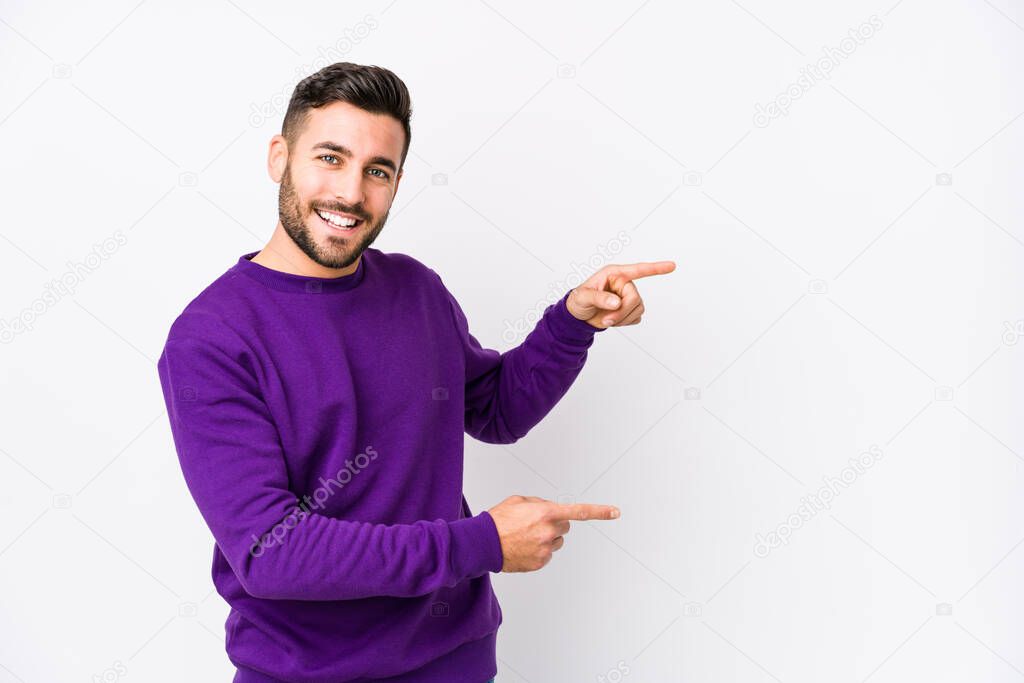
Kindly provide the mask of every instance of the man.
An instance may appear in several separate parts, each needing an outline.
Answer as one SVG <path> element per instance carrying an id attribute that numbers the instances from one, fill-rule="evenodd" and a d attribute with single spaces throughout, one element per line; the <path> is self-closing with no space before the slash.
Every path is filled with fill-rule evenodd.
<path id="1" fill-rule="evenodd" d="M 270 142 L 268 169 L 279 191 L 279 223 L 264 250 L 247 254 L 193 299 L 172 324 L 158 367 L 175 445 L 188 487 L 216 540 L 212 572 L 216 589 L 232 607 L 226 625 L 226 650 L 237 669 L 234 682 L 484 683 L 496 674 L 496 632 L 503 618 L 488 573 L 538 570 L 562 547 L 571 520 L 611 520 L 619 515 L 613 506 L 558 503 L 515 495 L 474 516 L 462 493 L 464 432 L 488 443 L 513 443 L 550 412 L 579 374 L 597 331 L 639 322 L 645 308 L 632 279 L 674 270 L 673 262 L 607 266 L 551 306 L 520 346 L 504 353 L 482 348 L 470 333 L 464 312 L 434 271 L 407 255 L 372 249 L 397 192 L 410 142 L 410 98 L 403 81 L 386 69 L 338 62 L 305 79 L 295 89 L 281 131 Z"/>

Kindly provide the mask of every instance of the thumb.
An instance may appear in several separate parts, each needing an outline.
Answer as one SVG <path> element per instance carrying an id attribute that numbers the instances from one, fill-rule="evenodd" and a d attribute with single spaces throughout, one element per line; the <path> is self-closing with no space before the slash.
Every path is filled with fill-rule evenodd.
<path id="1" fill-rule="evenodd" d="M 600 311 L 617 310 L 621 303 L 620 298 L 613 293 L 588 287 L 581 286 L 574 289 L 568 299 L 575 307 L 574 314 L 584 320 L 593 317 Z"/>

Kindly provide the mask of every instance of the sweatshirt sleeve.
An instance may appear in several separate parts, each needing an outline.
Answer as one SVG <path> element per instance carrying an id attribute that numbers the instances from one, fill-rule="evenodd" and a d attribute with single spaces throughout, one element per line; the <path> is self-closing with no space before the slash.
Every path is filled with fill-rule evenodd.
<path id="1" fill-rule="evenodd" d="M 186 484 L 217 544 L 247 593 L 259 598 L 301 600 L 344 600 L 380 596 L 415 597 L 488 573 L 501 571 L 503 559 L 497 528 L 487 511 L 462 520 L 423 520 L 410 524 L 384 524 L 336 519 L 299 507 L 299 497 L 289 489 L 285 459 L 275 425 L 258 388 L 259 367 L 249 347 L 218 318 L 205 319 L 172 329 L 157 365 L 174 441 Z"/>
<path id="2" fill-rule="evenodd" d="M 465 414 L 465 431 L 478 440 L 489 443 L 513 443 L 524 436 L 547 415 L 566 393 L 582 369 L 596 334 L 605 331 L 571 315 L 566 305 L 570 290 L 557 302 L 548 306 L 534 328 L 520 345 L 503 353 L 483 347 L 470 332 L 466 316 L 455 298 L 445 288 L 466 359 Z"/>

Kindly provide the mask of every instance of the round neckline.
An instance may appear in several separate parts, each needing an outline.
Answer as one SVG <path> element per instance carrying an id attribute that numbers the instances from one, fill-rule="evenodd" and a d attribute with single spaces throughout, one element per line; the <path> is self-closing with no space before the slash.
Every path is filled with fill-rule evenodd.
<path id="1" fill-rule="evenodd" d="M 359 259 L 356 270 L 347 275 L 331 278 L 299 275 L 272 269 L 251 260 L 259 251 L 250 252 L 239 257 L 236 267 L 239 271 L 265 285 L 280 291 L 311 294 L 334 293 L 348 291 L 357 286 L 365 277 L 366 266 L 365 261 L 370 249 L 366 249 Z"/>

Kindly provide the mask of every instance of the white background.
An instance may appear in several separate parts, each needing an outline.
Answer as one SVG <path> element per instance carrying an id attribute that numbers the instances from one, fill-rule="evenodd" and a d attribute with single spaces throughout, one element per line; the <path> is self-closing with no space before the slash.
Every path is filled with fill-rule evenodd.
<path id="1" fill-rule="evenodd" d="M 155 366 L 171 321 L 192 297 L 246 252 L 261 249 L 277 220 L 277 189 L 265 171 L 266 150 L 296 81 L 326 63 L 345 60 L 387 66 L 409 85 L 414 105 L 412 149 L 390 221 L 375 246 L 412 255 L 439 271 L 466 311 L 474 333 L 487 347 L 510 348 L 506 330 L 576 284 L 567 278 L 621 233 L 630 240 L 614 261 L 676 260 L 676 273 L 639 282 L 648 307 L 642 325 L 602 332 L 578 381 L 546 421 L 513 447 L 467 442 L 466 494 L 475 513 L 513 493 L 620 505 L 621 520 L 574 524 L 565 546 L 542 572 L 492 576 L 506 617 L 499 636 L 499 681 L 1019 681 L 1024 679 L 1024 492 L 1022 239 L 1024 8 L 1009 0 L 846 2 L 572 2 L 188 3 L 144 2 L 0 4 L 0 144 L 5 216 L 0 229 L 0 402 L 0 587 L 0 681 L 230 681 L 222 637 L 227 607 L 211 589 L 212 539 L 188 494 L 176 460 Z M 782 526 L 808 496 L 874 445 L 883 456 L 762 558 L 754 539 Z M 772 101 L 874 14 L 881 26 L 793 99 L 786 115 L 755 125 L 755 107 Z M 47 287 L 65 277 L 75 290 L 46 302 Z M 105 240 L 117 247 L 100 259 L 94 250 Z"/>

